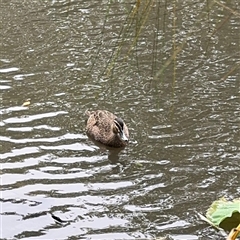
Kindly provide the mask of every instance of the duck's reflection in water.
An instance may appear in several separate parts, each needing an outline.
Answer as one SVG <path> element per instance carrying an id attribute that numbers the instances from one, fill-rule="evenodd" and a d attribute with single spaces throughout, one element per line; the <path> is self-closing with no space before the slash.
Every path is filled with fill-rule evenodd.
<path id="1" fill-rule="evenodd" d="M 115 148 L 106 146 L 96 141 L 89 136 L 88 136 L 91 141 L 97 146 L 99 147 L 102 152 L 108 152 L 108 159 L 111 164 L 116 164 L 120 163 L 122 166 L 126 166 L 126 160 L 121 160 L 120 158 L 120 154 L 125 148 L 126 147 L 119 148 Z"/>

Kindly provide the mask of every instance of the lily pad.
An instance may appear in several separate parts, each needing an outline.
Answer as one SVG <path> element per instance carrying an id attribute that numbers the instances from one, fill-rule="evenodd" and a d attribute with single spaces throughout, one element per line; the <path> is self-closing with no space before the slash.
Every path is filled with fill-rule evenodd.
<path id="1" fill-rule="evenodd" d="M 232 201 L 228 201 L 224 198 L 221 198 L 220 200 L 214 201 L 210 207 L 207 211 L 206 216 L 209 221 L 213 223 L 213 225 L 214 225 L 223 229 L 226 231 L 231 231 L 231 229 L 236 228 L 240 223 L 240 198 Z"/>

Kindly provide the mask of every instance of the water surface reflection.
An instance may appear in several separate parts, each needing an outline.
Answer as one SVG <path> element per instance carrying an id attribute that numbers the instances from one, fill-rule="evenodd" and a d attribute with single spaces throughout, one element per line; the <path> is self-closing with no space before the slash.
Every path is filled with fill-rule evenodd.
<path id="1" fill-rule="evenodd" d="M 123 3 L 107 1 L 18 1 L 2 1 L 2 41 L 3 51 L 0 61 L 0 88 L 2 92 L 1 117 L 0 125 L 1 129 L 0 139 L 2 144 L 1 159 L 1 239 L 78 239 L 82 237 L 96 239 L 115 239 L 150 238 L 168 235 L 173 239 L 208 239 L 212 237 L 220 238 L 219 233 L 210 228 L 197 217 L 196 212 L 205 213 L 211 202 L 222 196 L 234 199 L 240 195 L 240 183 L 238 178 L 240 153 L 239 128 L 240 119 L 239 90 L 239 18 L 232 10 L 240 8 L 238 1 L 227 2 L 227 9 L 214 2 L 208 3 L 185 1 L 174 4 L 167 1 L 157 1 L 147 6 L 147 1 L 141 3 L 138 16 L 133 15 L 135 3 Z M 131 140 L 128 147 L 120 152 L 101 148 L 88 139 L 85 133 L 85 118 L 84 113 L 86 109 L 106 109 L 122 116 L 129 128 Z M 60 225 L 52 218 L 51 214 L 68 221 Z M 29 108 L 21 106 L 26 98 L 32 98 Z M 172 58 L 174 47 L 178 47 L 177 58 Z"/>

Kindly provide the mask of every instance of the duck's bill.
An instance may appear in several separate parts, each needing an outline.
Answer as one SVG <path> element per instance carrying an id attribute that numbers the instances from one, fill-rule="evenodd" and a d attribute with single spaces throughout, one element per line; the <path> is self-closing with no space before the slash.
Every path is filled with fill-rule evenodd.
<path id="1" fill-rule="evenodd" d="M 129 139 L 128 138 L 123 131 L 120 133 L 120 135 L 121 139 L 126 142 L 128 142 Z"/>

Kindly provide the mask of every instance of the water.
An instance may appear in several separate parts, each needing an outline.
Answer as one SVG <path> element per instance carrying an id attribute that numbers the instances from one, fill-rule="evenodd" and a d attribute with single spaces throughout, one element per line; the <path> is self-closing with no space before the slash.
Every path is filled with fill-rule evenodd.
<path id="1" fill-rule="evenodd" d="M 227 9 L 218 4 L 186 1 L 177 4 L 161 1 L 147 5 L 147 1 L 141 2 L 138 16 L 133 14 L 134 3 L 99 1 L 12 1 L 2 1 L 1 7 L 2 25 L 2 48 L 0 74 L 1 104 L 1 230 L 0 239 L 77 239 L 81 238 L 110 239 L 150 238 L 167 236 L 172 239 L 219 239 L 221 235 L 198 218 L 196 211 L 204 214 L 212 202 L 222 196 L 232 199 L 240 196 L 239 171 L 240 148 L 239 55 L 239 32 L 238 1 L 227 2 Z M 131 142 L 122 152 L 108 151 L 98 147 L 88 139 L 85 133 L 85 118 L 84 113 L 86 109 L 108 109 L 123 118 L 129 127 Z M 59 224 L 53 219 L 51 214 L 69 221 Z M 32 103 L 25 108 L 21 105 L 30 97 Z M 178 51 L 176 59 L 171 58 L 174 49 Z"/>

